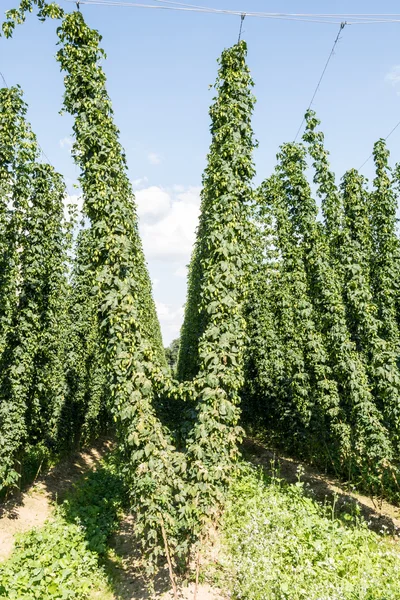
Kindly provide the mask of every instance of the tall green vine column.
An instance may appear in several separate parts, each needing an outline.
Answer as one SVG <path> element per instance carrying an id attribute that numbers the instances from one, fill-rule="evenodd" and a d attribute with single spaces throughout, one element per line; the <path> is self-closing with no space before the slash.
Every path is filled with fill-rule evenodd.
<path id="1" fill-rule="evenodd" d="M 330 249 L 320 227 L 316 224 L 308 237 L 305 265 L 309 284 L 309 294 L 315 310 L 317 324 L 326 341 L 326 346 L 333 377 L 337 383 L 340 396 L 342 437 L 343 442 L 351 442 L 342 444 L 342 455 L 338 457 L 343 476 L 352 479 L 361 477 L 362 484 L 373 493 L 380 494 L 385 485 L 391 485 L 393 452 L 389 433 L 374 400 L 365 362 L 351 339 L 346 321 L 346 310 L 343 302 L 341 279 L 337 272 L 329 263 Z"/>
<path id="2" fill-rule="evenodd" d="M 266 267 L 265 272 L 269 289 L 269 302 L 266 307 L 266 313 L 259 314 L 260 321 L 268 320 L 268 312 L 272 311 L 274 326 L 281 348 L 281 365 L 278 391 L 275 395 L 276 405 L 271 413 L 276 415 L 274 422 L 278 430 L 282 435 L 287 448 L 299 452 L 306 435 L 313 409 L 312 386 L 308 369 L 304 335 L 308 326 L 312 327 L 311 312 L 304 304 L 304 275 L 301 271 L 301 261 L 294 242 L 291 238 L 293 234 L 283 197 L 284 193 L 280 178 L 276 172 L 260 186 L 260 199 L 263 207 L 262 217 L 273 224 L 273 234 L 270 242 L 279 252 L 275 273 L 269 274 Z M 262 345 L 261 354 L 275 353 L 276 349 L 265 344 L 269 337 L 268 333 L 264 340 L 260 340 Z M 260 371 L 263 364 L 259 364 Z"/>
<path id="3" fill-rule="evenodd" d="M 215 270 L 220 269 L 220 262 L 225 267 L 233 254 L 231 240 L 227 246 L 223 248 L 225 232 L 231 230 L 231 239 L 235 234 L 235 228 L 239 228 L 238 217 L 248 219 L 250 212 L 243 204 L 253 199 L 250 185 L 254 170 L 251 156 L 254 145 L 250 121 L 255 100 L 251 92 L 252 82 L 245 60 L 247 49 L 245 41 L 225 51 L 220 59 L 220 69 L 215 87 L 219 94 L 210 110 L 212 139 L 207 168 L 203 177 L 203 184 L 200 220 L 196 241 L 190 265 L 188 281 L 188 293 L 184 323 L 182 328 L 178 370 L 179 379 L 190 379 L 198 373 L 201 365 L 199 341 L 212 319 L 213 312 L 209 308 L 209 303 L 217 300 L 219 278 L 224 282 L 226 278 L 214 276 L 209 266 L 216 247 L 221 249 L 221 256 L 215 255 Z M 225 207 L 229 209 L 229 213 L 223 218 Z"/>
<path id="4" fill-rule="evenodd" d="M 29 435 L 32 442 L 38 442 L 43 440 L 55 449 L 59 441 L 63 436 L 61 420 L 66 399 L 66 385 L 64 369 L 65 357 L 65 341 L 69 334 L 67 319 L 68 288 L 66 267 L 68 243 L 67 226 L 64 220 L 64 202 L 66 191 L 63 179 L 50 165 L 38 164 L 32 172 L 33 192 L 30 200 L 33 206 L 28 212 L 22 228 L 29 232 L 25 254 L 22 288 L 28 297 L 28 280 L 31 286 L 30 294 L 38 298 L 39 324 L 39 335 L 34 360 L 35 375 L 27 415 Z"/>
<path id="5" fill-rule="evenodd" d="M 14 305 L 1 359 L 0 400 L 0 459 L 0 480 L 3 485 L 8 485 L 16 480 L 17 474 L 14 463 L 23 456 L 22 450 L 41 442 L 45 438 L 55 440 L 57 433 L 60 413 L 65 397 L 65 384 L 63 370 L 63 341 L 66 332 L 62 330 L 64 321 L 65 275 L 66 249 L 64 241 L 63 214 L 63 202 L 65 191 L 62 178 L 48 165 L 37 162 L 39 153 L 35 138 L 25 119 L 26 109 L 20 89 L 1 90 L 0 101 L 5 121 L 8 112 L 13 115 L 5 128 L 3 140 L 7 141 L 9 134 L 13 137 L 14 155 L 10 161 L 8 175 L 11 179 L 11 193 L 8 199 L 12 206 L 11 226 L 14 249 L 10 254 L 18 255 L 18 262 L 16 284 L 13 291 L 17 299 Z M 12 260 L 9 266 L 12 273 L 16 270 Z"/>
<path id="6" fill-rule="evenodd" d="M 307 165 L 305 160 L 306 152 L 302 145 L 285 144 L 278 155 L 278 164 L 276 170 L 275 186 L 271 190 L 270 200 L 277 230 L 277 246 L 280 250 L 282 259 L 281 280 L 277 293 L 277 302 L 285 312 L 291 311 L 293 315 L 292 328 L 285 333 L 290 345 L 303 350 L 305 373 L 292 371 L 295 363 L 289 354 L 288 359 L 288 370 L 293 373 L 290 378 L 297 385 L 297 402 L 294 403 L 292 420 L 296 418 L 296 413 L 304 413 L 303 421 L 307 428 L 307 432 L 303 438 L 303 445 L 310 454 L 310 458 L 321 460 L 324 455 L 325 460 L 338 467 L 337 455 L 342 458 L 349 451 L 349 432 L 344 423 L 344 416 L 340 401 L 338 387 L 329 362 L 325 338 L 318 329 L 316 315 L 309 293 L 305 262 L 305 254 L 307 250 L 305 243 L 311 227 L 315 224 L 316 208 L 305 174 Z"/>
<path id="7" fill-rule="evenodd" d="M 347 321 L 347 313 L 343 295 L 344 265 L 336 260 L 332 263 L 332 239 L 329 234 L 315 222 L 311 222 L 305 232 L 304 242 L 306 249 L 304 256 L 309 283 L 310 295 L 318 316 L 319 327 L 326 338 L 334 376 L 338 383 L 343 405 L 352 429 L 352 446 L 348 468 L 349 476 L 354 469 L 362 473 L 364 484 L 368 485 L 377 493 L 381 488 L 383 474 L 391 480 L 390 465 L 393 455 L 388 431 L 382 422 L 381 415 L 374 401 L 368 376 L 368 366 L 363 355 L 357 349 L 356 344 L 352 340 Z M 316 129 L 319 123 L 313 113 L 308 115 L 306 132 L 304 138 L 308 145 L 315 172 L 314 181 L 317 185 L 317 194 L 326 200 L 326 194 L 332 194 L 336 200 L 336 206 L 343 206 L 343 200 L 338 198 L 339 192 L 334 184 L 334 178 L 329 169 L 328 154 L 323 145 L 323 134 Z M 343 231 L 337 222 L 334 237 L 342 241 Z M 341 251 L 339 246 L 335 253 L 338 260 Z M 353 270 L 358 273 L 358 269 Z"/>
<path id="8" fill-rule="evenodd" d="M 271 206 L 263 200 L 262 185 L 256 193 L 253 208 L 252 219 L 256 225 L 254 232 L 252 259 L 252 272 L 249 278 L 249 292 L 246 303 L 246 318 L 249 340 L 245 357 L 245 384 L 241 392 L 242 402 L 242 418 L 245 423 L 258 423 L 264 428 L 275 431 L 281 430 L 286 415 L 285 410 L 281 410 L 282 403 L 284 403 L 283 384 L 285 377 L 286 353 L 280 329 L 277 322 L 275 295 L 280 288 L 280 255 L 275 238 L 275 224 L 272 217 Z"/>
<path id="9" fill-rule="evenodd" d="M 386 142 L 382 139 L 375 143 L 373 153 L 376 171 L 376 176 L 374 180 L 374 189 L 371 194 L 368 204 L 372 236 L 372 248 L 370 268 L 372 293 L 377 310 L 377 317 L 379 321 L 379 335 L 388 342 L 398 355 L 399 349 L 399 329 L 396 316 L 396 296 L 398 287 L 400 251 L 399 240 L 396 233 L 396 222 L 397 198 L 393 180 L 388 165 L 389 152 L 386 147 Z"/>
<path id="10" fill-rule="evenodd" d="M 367 365 L 378 409 L 384 413 L 386 423 L 398 445 L 400 429 L 400 377 L 397 365 L 397 353 L 390 344 L 379 335 L 380 325 L 370 283 L 370 262 L 372 239 L 367 210 L 368 194 L 363 186 L 363 179 L 354 169 L 344 175 L 342 185 L 345 213 L 345 225 L 343 235 L 343 244 L 340 249 L 342 267 L 344 275 L 344 296 L 347 308 L 347 319 L 352 336 Z"/>
<path id="11" fill-rule="evenodd" d="M 66 374 L 68 386 L 67 416 L 71 434 L 77 441 L 84 442 L 89 440 L 103 431 L 109 420 L 110 404 L 107 382 L 106 368 L 103 355 L 97 309 L 97 300 L 93 293 L 93 288 L 95 284 L 95 274 L 92 268 L 91 254 L 92 250 L 91 244 L 92 238 L 91 232 L 89 228 L 80 230 L 78 235 L 75 250 L 75 257 L 71 277 L 71 288 L 68 311 L 69 321 L 69 336 L 67 350 Z"/>
<path id="12" fill-rule="evenodd" d="M 18 251 L 22 224 L 22 216 L 27 204 L 30 191 L 27 164 L 36 158 L 35 140 L 25 120 L 26 109 L 20 88 L 1 88 L 0 93 L 0 108 L 1 130 L 0 163 L 3 236 L 0 242 L 4 253 L 1 257 L 1 285 L 0 289 L 1 299 L 0 309 L 1 313 L 1 338 L 2 346 L 0 356 L 1 361 L 0 398 L 0 488 L 15 483 L 19 476 L 15 463 L 16 455 L 26 435 L 26 398 L 23 389 L 19 395 L 14 385 L 14 393 L 5 393 L 12 365 L 12 355 L 10 335 L 14 336 L 13 345 L 17 345 L 15 326 L 18 297 L 18 288 L 20 284 L 20 257 Z M 21 362 L 18 371 L 15 364 L 13 372 L 16 382 L 23 378 L 26 365 Z"/>
<path id="13" fill-rule="evenodd" d="M 79 12 L 73 12 L 65 17 L 58 31 L 61 47 L 57 56 L 65 76 L 64 108 L 74 117 L 75 142 L 73 148 L 73 155 L 81 170 L 80 182 L 84 200 L 83 210 L 91 222 L 91 257 L 95 276 L 98 311 L 112 401 L 112 409 L 117 426 L 123 459 L 122 468 L 129 484 L 136 523 L 136 531 L 147 554 L 152 558 L 154 566 L 159 555 L 164 553 L 163 528 L 174 551 L 178 542 L 176 533 L 180 526 L 177 511 L 181 498 L 182 481 L 180 475 L 185 468 L 185 458 L 174 450 L 169 436 L 156 416 L 152 403 L 155 393 L 153 376 L 158 364 L 154 305 L 150 293 L 150 284 L 139 236 L 135 203 L 126 168 L 125 156 L 119 142 L 111 105 L 105 86 L 105 75 L 98 62 L 105 56 L 99 45 L 101 38 L 97 31 L 90 29 Z"/>
<path id="14" fill-rule="evenodd" d="M 19 255 L 17 249 L 16 237 L 19 228 L 18 224 L 19 214 L 15 212 L 12 200 L 17 164 L 26 160 L 30 157 L 30 151 L 29 144 L 24 151 L 23 139 L 25 141 L 26 127 L 24 120 L 25 108 L 19 88 L 1 88 L 0 93 L 0 360 L 5 348 L 5 344 L 17 303 L 17 283 L 19 276 Z"/>
<path id="15" fill-rule="evenodd" d="M 395 303 L 396 317 L 398 329 L 400 334 L 400 277 L 396 277 L 395 294 Z M 395 164 L 393 171 L 393 175 L 392 179 L 393 185 L 397 198 L 400 198 L 400 164 L 399 162 Z M 399 265 L 400 263 L 400 258 L 396 258 L 396 264 Z M 396 254 L 399 255 L 400 251 Z"/>
<path id="16" fill-rule="evenodd" d="M 243 357 L 246 338 L 246 326 L 243 312 L 248 283 L 249 257 L 251 239 L 250 206 L 253 196 L 251 184 L 254 173 L 252 154 L 254 146 L 251 117 L 255 100 L 251 92 L 252 82 L 246 60 L 247 45 L 242 42 L 224 51 L 219 61 L 220 67 L 215 87 L 218 94 L 210 110 L 212 140 L 203 182 L 200 223 L 190 272 L 189 289 L 180 356 L 180 372 L 189 341 L 199 336 L 195 361 L 198 365 L 195 383 L 197 392 L 196 421 L 186 442 L 192 486 L 189 491 L 193 496 L 193 507 L 201 523 L 212 518 L 218 509 L 223 489 L 230 476 L 232 465 L 237 455 L 239 407 L 239 391 L 243 384 Z M 192 294 L 194 289 L 198 290 L 197 297 Z"/>
<path id="17" fill-rule="evenodd" d="M 343 199 L 339 189 L 335 181 L 335 174 L 330 170 L 329 159 L 329 153 L 324 146 L 324 133 L 316 128 L 321 122 L 317 119 L 314 111 L 308 110 L 305 116 L 307 126 L 303 138 L 309 145 L 308 149 L 311 156 L 314 161 L 313 166 L 315 170 L 314 177 L 314 182 L 317 186 L 317 194 L 321 198 L 322 212 L 324 220 L 324 227 L 327 240 L 329 245 L 331 257 L 338 263 L 338 251 L 341 241 L 341 234 L 343 226 L 344 216 Z"/>

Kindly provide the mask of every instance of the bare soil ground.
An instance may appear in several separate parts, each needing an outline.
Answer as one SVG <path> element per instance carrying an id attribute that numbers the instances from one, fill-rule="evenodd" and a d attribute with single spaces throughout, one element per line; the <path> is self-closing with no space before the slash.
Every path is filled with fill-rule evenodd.
<path id="1" fill-rule="evenodd" d="M 174 600 L 174 596 L 167 567 L 161 569 L 154 582 L 154 594 L 152 595 L 146 587 L 146 580 L 144 575 L 140 551 L 134 542 L 131 535 L 134 525 L 134 518 L 127 514 L 121 523 L 120 528 L 111 543 L 113 549 L 116 557 L 111 558 L 107 569 L 113 573 L 114 600 Z M 226 600 L 227 596 L 217 589 L 213 588 L 207 584 L 199 584 L 197 591 L 197 600 Z M 179 587 L 178 592 L 178 600 L 195 600 L 195 586 L 193 582 L 187 586 Z M 205 559 L 209 560 L 209 555 Z"/>
<path id="2" fill-rule="evenodd" d="M 23 492 L 15 494 L 6 502 L 0 506 L 0 561 L 6 559 L 11 553 L 14 547 L 15 535 L 43 525 L 51 516 L 54 503 L 61 502 L 66 493 L 77 480 L 81 476 L 90 469 L 94 468 L 111 447 L 111 442 L 107 440 L 101 440 L 93 447 L 74 454 L 66 460 L 62 461 Z"/>

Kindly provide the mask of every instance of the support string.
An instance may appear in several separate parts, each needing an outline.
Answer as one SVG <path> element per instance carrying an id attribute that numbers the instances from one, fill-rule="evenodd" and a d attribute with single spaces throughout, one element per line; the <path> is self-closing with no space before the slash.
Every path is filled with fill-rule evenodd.
<path id="1" fill-rule="evenodd" d="M 242 13 L 241 16 L 240 26 L 238 39 L 238 43 L 240 42 L 241 38 L 243 22 L 245 18 L 246 14 L 247 13 Z"/>
<path id="2" fill-rule="evenodd" d="M 331 59 L 334 54 L 335 49 L 340 39 L 341 34 L 343 30 L 347 23 L 343 21 L 340 25 L 339 31 L 336 37 L 330 53 L 318 82 L 306 111 L 307 112 L 311 107 L 324 77 Z M 293 142 L 297 142 L 296 141 L 305 121 L 305 116 L 304 116 L 298 129 L 295 137 Z"/>

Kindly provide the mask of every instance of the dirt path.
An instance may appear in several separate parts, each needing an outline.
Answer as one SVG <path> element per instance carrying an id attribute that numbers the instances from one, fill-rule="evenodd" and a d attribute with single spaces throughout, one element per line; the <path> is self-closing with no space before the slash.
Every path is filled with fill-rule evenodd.
<path id="1" fill-rule="evenodd" d="M 6 559 L 12 552 L 14 545 L 15 535 L 43 525 L 46 520 L 50 518 L 54 502 L 61 502 L 66 493 L 77 480 L 81 476 L 90 469 L 94 468 L 111 447 L 111 442 L 107 440 L 101 440 L 91 448 L 75 454 L 66 460 L 62 461 L 23 493 L 15 495 L 7 502 L 0 506 L 0 561 Z"/>
<path id="2" fill-rule="evenodd" d="M 142 561 L 140 551 L 132 539 L 132 530 L 134 526 L 134 518 L 128 514 L 122 521 L 118 532 L 112 540 L 111 545 L 115 553 L 115 558 L 110 560 L 107 569 L 113 573 L 114 600 L 175 600 L 171 585 L 167 568 L 162 569 L 154 582 L 155 595 L 151 595 L 146 587 Z M 225 600 L 226 598 L 220 590 L 211 587 L 207 584 L 199 584 L 197 592 L 197 600 Z M 180 600 L 194 600 L 195 585 L 192 583 L 178 590 L 178 596 Z"/>
<path id="3" fill-rule="evenodd" d="M 269 473 L 273 468 L 277 471 L 278 475 L 290 483 L 298 481 L 298 472 L 299 466 L 303 472 L 301 479 L 305 484 L 310 494 L 320 501 L 334 501 L 338 510 L 344 510 L 349 509 L 351 505 L 357 504 L 371 529 L 378 532 L 385 531 L 399 539 L 400 534 L 400 508 L 395 506 L 384 500 L 376 499 L 345 489 L 342 483 L 323 474 L 307 464 L 278 453 L 255 441 L 247 438 L 243 444 L 244 449 L 253 463 L 263 465 Z"/>

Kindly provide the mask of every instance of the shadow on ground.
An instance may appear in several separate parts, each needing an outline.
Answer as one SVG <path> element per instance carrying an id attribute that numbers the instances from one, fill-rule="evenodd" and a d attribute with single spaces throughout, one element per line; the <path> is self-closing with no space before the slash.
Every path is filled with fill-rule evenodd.
<path id="1" fill-rule="evenodd" d="M 5 501 L 0 504 L 0 561 L 4 560 L 12 553 L 16 535 L 44 525 L 47 520 L 52 518 L 53 507 L 54 503 L 61 503 L 76 482 L 89 470 L 95 468 L 99 462 L 109 451 L 113 444 L 108 440 L 104 439 L 98 441 L 93 447 L 74 454 L 61 462 L 54 468 L 50 470 L 31 484 L 25 487 L 22 492 L 16 492 Z"/>
<path id="2" fill-rule="evenodd" d="M 113 551 L 107 558 L 105 562 L 105 567 L 111 578 L 114 593 L 116 600 L 149 600 L 155 596 L 158 597 L 168 592 L 171 586 L 167 567 L 162 568 L 153 582 L 154 588 L 154 596 L 150 592 L 147 584 L 148 582 L 144 572 L 141 550 L 133 535 L 134 525 L 134 517 L 126 514 L 120 524 L 119 529 L 111 539 L 109 545 Z"/>
<path id="3" fill-rule="evenodd" d="M 61 504 L 79 478 L 92 469 L 94 469 L 106 454 L 111 451 L 113 444 L 109 439 L 99 439 L 97 443 L 92 447 L 73 454 L 68 460 L 61 462 L 52 469 L 41 482 L 52 501 Z"/>
<path id="4" fill-rule="evenodd" d="M 108 439 L 103 438 L 97 441 L 93 447 L 84 449 L 76 452 L 67 458 L 61 461 L 54 467 L 50 469 L 32 482 L 26 485 L 21 491 L 17 490 L 10 494 L 8 498 L 0 503 L 0 518 L 19 519 L 19 508 L 24 505 L 26 496 L 32 495 L 36 492 L 43 493 L 53 502 L 61 503 L 72 486 L 82 475 L 97 464 L 112 447 L 112 442 Z"/>

